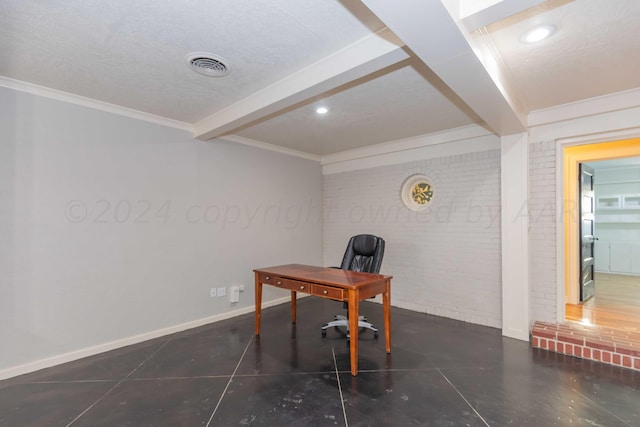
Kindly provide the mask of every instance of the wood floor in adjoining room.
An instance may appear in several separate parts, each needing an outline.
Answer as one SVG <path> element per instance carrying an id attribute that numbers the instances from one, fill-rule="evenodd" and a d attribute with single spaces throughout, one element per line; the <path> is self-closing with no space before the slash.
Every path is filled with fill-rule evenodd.
<path id="1" fill-rule="evenodd" d="M 566 304 L 566 319 L 570 321 L 577 321 L 582 323 L 631 331 L 640 332 L 640 276 L 635 276 L 612 274 L 596 273 L 596 282 L 595 295 L 582 305 Z"/>

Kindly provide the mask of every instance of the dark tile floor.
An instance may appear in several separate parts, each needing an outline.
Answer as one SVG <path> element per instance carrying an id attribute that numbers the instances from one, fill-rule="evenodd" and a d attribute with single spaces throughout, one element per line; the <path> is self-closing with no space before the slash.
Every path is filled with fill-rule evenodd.
<path id="1" fill-rule="evenodd" d="M 255 339 L 253 315 L 246 315 L 0 382 L 0 426 L 442 426 L 640 426 L 640 373 L 531 348 L 528 343 L 501 337 L 498 330 L 398 309 L 392 309 L 393 338 L 391 355 L 385 354 L 383 330 L 378 341 L 367 331 L 360 338 L 360 371 L 357 377 L 350 376 L 347 340 L 331 329 L 325 339 L 321 337 L 320 324 L 342 310 L 340 303 L 307 297 L 298 303 L 298 325 L 290 325 L 288 304 L 264 310 L 261 338 Z M 382 306 L 366 301 L 361 310 L 375 323 L 382 325 Z"/>

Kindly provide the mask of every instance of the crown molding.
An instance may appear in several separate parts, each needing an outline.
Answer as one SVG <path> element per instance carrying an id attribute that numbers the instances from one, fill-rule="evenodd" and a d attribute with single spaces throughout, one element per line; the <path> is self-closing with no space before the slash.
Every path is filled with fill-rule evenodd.
<path id="1" fill-rule="evenodd" d="M 349 151 L 323 156 L 321 161 L 323 173 L 325 175 L 361 169 L 366 169 L 394 164 L 410 162 L 415 160 L 496 149 L 500 149 L 500 137 L 478 125 L 471 125 L 445 131 L 384 143 Z"/>
<path id="2" fill-rule="evenodd" d="M 30 83 L 0 76 L 0 86 L 22 92 L 93 109 L 115 114 L 160 125 L 178 129 L 190 132 L 194 132 L 191 124 L 159 116 L 93 99 Z"/>
<path id="3" fill-rule="evenodd" d="M 322 156 L 322 165 L 337 163 L 398 152 L 409 150 L 426 146 L 441 144 L 465 139 L 469 139 L 492 135 L 494 134 L 479 125 L 474 124 L 448 130 L 382 143 L 371 146 L 360 148 Z"/>
<path id="4" fill-rule="evenodd" d="M 253 139 L 235 135 L 226 135 L 216 138 L 223 140 L 246 145 L 266 150 L 306 159 L 321 162 L 321 156 L 300 151 L 291 149 L 284 147 L 271 144 Z"/>
<path id="5" fill-rule="evenodd" d="M 500 139 L 489 131 L 482 127 L 474 124 L 440 132 L 387 142 L 352 150 L 322 156 L 299 151 L 253 139 L 235 135 L 227 135 L 216 138 L 219 139 L 306 159 L 320 162 L 323 167 L 324 173 L 333 173 L 346 167 L 353 167 L 353 162 L 364 165 L 355 168 L 363 168 L 379 166 L 379 163 L 411 161 L 417 149 L 449 143 L 465 141 L 471 141 L 478 145 L 463 150 L 464 152 L 479 151 L 499 147 L 496 143 Z M 388 159 L 391 155 L 395 155 L 393 160 Z M 365 166 L 371 163 L 371 159 L 375 159 L 370 166 Z"/>
<path id="6" fill-rule="evenodd" d="M 597 97 L 551 107 L 530 112 L 528 116 L 528 127 L 535 127 L 575 119 L 592 116 L 605 113 L 624 110 L 640 106 L 640 88 L 604 95 Z"/>

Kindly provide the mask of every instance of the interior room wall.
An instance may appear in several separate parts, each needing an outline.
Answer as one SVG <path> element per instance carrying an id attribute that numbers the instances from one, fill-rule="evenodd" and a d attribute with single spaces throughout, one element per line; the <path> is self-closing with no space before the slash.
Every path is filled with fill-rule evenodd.
<path id="1" fill-rule="evenodd" d="M 322 177 L 319 162 L 219 140 L 205 142 L 193 140 L 190 132 L 0 87 L 0 343 L 0 374 L 5 377 L 250 310 L 254 305 L 252 268 L 293 262 L 319 264 L 322 259 Z M 246 287 L 237 303 L 229 302 L 229 285 L 242 284 Z M 265 289 L 264 302 L 276 302 L 288 295 L 276 289 Z M 226 296 L 210 298 L 210 288 L 225 288 Z"/>
<path id="2" fill-rule="evenodd" d="M 598 239 L 595 243 L 595 267 L 598 272 L 634 275 L 640 275 L 640 166 L 600 167 L 603 162 L 594 162 L 590 164 L 594 168 L 595 182 L 594 186 L 596 201 L 595 220 L 596 228 L 595 233 Z"/>
<path id="3" fill-rule="evenodd" d="M 423 157 L 416 155 L 412 161 L 324 175 L 324 265 L 338 265 L 349 238 L 354 234 L 366 233 L 378 235 L 386 240 L 386 248 L 381 273 L 392 275 L 392 305 L 487 326 L 501 327 L 500 180 L 500 149 L 432 156 L 427 146 Z M 427 211 L 417 213 L 406 208 L 401 202 L 400 189 L 404 180 L 414 174 L 426 174 L 433 183 L 435 195 Z M 448 151 L 444 144 L 433 146 L 440 153 Z M 467 147 L 473 147 L 479 141 L 469 141 Z"/>

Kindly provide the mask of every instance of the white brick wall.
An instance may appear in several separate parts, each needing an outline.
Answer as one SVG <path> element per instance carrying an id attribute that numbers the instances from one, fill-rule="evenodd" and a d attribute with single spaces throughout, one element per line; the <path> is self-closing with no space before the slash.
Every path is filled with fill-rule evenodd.
<path id="1" fill-rule="evenodd" d="M 529 160 L 529 217 L 530 229 L 529 233 L 530 243 L 530 282 L 531 320 L 555 323 L 557 315 L 557 297 L 556 274 L 557 269 L 556 248 L 556 225 L 558 217 L 556 213 L 556 147 L 554 141 L 530 143 Z"/>
<path id="2" fill-rule="evenodd" d="M 386 250 L 382 268 L 383 273 L 392 275 L 392 305 L 487 326 L 501 327 L 500 236 L 500 150 L 485 151 L 416 161 L 324 176 L 323 198 L 324 206 L 324 265 L 338 265 L 350 236 L 362 233 L 377 234 L 386 240 Z M 434 185 L 435 193 L 430 210 L 420 213 L 412 212 L 403 206 L 400 197 L 400 188 L 406 177 L 419 172 L 430 177 Z"/>

